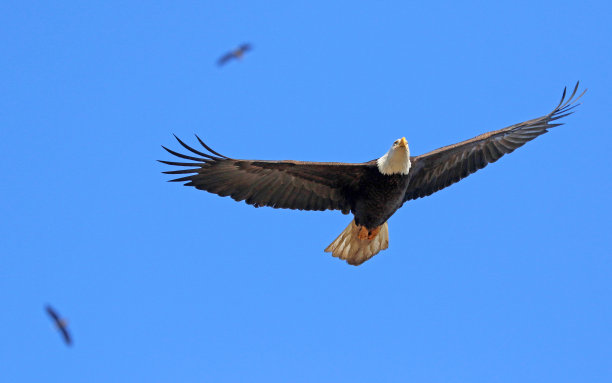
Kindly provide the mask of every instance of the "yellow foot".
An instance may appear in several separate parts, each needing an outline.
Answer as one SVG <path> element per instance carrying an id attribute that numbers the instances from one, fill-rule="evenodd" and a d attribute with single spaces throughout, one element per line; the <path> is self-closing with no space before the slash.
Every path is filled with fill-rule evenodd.
<path id="1" fill-rule="evenodd" d="M 381 229 L 381 226 L 378 227 L 370 231 L 369 232 L 367 238 L 369 240 L 371 240 L 375 238 L 379 233 Z"/>
<path id="2" fill-rule="evenodd" d="M 378 234 L 379 233 L 381 228 L 380 226 L 372 230 L 368 230 L 365 226 L 360 226 L 360 228 L 358 234 L 358 239 L 363 240 L 371 240 L 375 238 Z"/>
<path id="3" fill-rule="evenodd" d="M 363 240 L 368 238 L 368 229 L 364 226 L 360 226 L 360 229 L 358 233 L 358 239 Z"/>

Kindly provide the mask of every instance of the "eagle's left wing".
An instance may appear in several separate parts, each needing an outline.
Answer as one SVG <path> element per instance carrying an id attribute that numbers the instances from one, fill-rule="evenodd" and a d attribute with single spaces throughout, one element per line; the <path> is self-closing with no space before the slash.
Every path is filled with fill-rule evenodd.
<path id="1" fill-rule="evenodd" d="M 580 104 L 576 103 L 586 91 L 582 92 L 578 97 L 574 98 L 577 92 L 579 83 L 577 83 L 570 97 L 565 102 L 566 89 L 564 89 L 562 99 L 555 109 L 545 116 L 513 125 L 503 129 L 486 133 L 465 141 L 438 149 L 423 155 L 411 158 L 412 164 L 411 170 L 413 174 L 404 197 L 404 201 L 425 197 L 454 183 L 483 168 L 488 164 L 496 161 L 504 155 L 510 153 L 527 142 L 548 131 L 546 130 L 563 124 L 553 122 L 572 113 L 572 109 Z"/>

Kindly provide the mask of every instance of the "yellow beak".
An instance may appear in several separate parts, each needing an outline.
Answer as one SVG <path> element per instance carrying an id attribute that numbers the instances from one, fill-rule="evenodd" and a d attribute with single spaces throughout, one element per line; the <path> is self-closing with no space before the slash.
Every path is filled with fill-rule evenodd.
<path id="1" fill-rule="evenodd" d="M 402 137 L 400 141 L 399 146 L 403 147 L 407 147 L 408 146 L 407 139 L 406 141 L 405 137 Z"/>

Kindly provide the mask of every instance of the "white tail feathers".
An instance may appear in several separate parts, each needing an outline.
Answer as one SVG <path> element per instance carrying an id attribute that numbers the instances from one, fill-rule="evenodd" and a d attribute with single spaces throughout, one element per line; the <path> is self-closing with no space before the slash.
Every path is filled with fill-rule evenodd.
<path id="1" fill-rule="evenodd" d="M 388 226 L 387 221 L 382 225 L 378 234 L 373 239 L 359 239 L 358 236 L 361 228 L 357 226 L 353 220 L 344 230 L 324 251 L 331 252 L 333 256 L 345 260 L 352 265 L 359 265 L 375 255 L 379 252 L 388 248 L 389 241 L 388 236 Z"/>

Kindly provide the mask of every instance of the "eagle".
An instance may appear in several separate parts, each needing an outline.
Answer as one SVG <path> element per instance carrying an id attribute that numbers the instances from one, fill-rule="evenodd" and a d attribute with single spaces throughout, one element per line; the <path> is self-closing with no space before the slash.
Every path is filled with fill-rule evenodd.
<path id="1" fill-rule="evenodd" d="M 57 312 L 57 311 L 53 309 L 50 305 L 46 305 L 45 310 L 61 333 L 65 343 L 69 346 L 72 344 L 72 339 L 67 329 L 67 321 L 61 318 Z"/>
<path id="2" fill-rule="evenodd" d="M 576 97 L 579 85 L 579 81 L 566 101 L 566 87 L 559 103 L 549 114 L 498 130 L 485 133 L 471 139 L 437 149 L 418 156 L 411 156 L 406 137 L 395 140 L 388 151 L 380 158 L 361 163 L 281 161 L 233 159 L 213 150 L 196 135 L 198 141 L 205 151 L 193 148 L 174 135 L 180 145 L 196 156 L 180 153 L 162 146 L 170 154 L 191 162 L 159 161 L 165 164 L 183 167 L 179 170 L 164 171 L 165 174 L 186 175 L 169 181 L 179 183 L 222 196 L 228 196 L 237 201 L 243 201 L 252 206 L 317 211 L 338 210 L 345 214 L 353 213 L 353 219 L 337 238 L 324 250 L 352 265 L 359 265 L 389 246 L 388 220 L 405 202 L 428 196 L 455 183 L 548 131 L 548 129 L 562 125 L 558 120 L 571 114 L 586 90 Z"/>
<path id="3" fill-rule="evenodd" d="M 252 48 L 251 44 L 246 43 L 241 45 L 237 48 L 225 54 L 219 58 L 217 62 L 218 66 L 222 66 L 224 65 L 228 62 L 233 59 L 242 59 L 242 58 L 246 52 L 251 50 Z"/>

